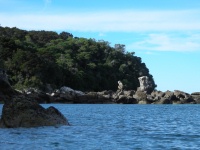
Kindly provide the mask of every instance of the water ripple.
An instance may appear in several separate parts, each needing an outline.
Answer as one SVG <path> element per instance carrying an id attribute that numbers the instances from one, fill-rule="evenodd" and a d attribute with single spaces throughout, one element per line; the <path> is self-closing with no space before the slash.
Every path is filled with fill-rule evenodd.
<path id="1" fill-rule="evenodd" d="M 55 107 L 59 109 L 68 119 L 72 126 L 48 127 L 29 128 L 7 129 L 0 129 L 0 146 L 1 150 L 8 150 L 12 149 L 19 150 L 30 150 L 34 149 L 38 150 L 67 150 L 65 149 L 74 150 L 114 150 L 112 149 L 120 150 L 143 149 L 147 150 L 156 149 L 172 149 L 176 150 L 183 149 L 199 149 L 200 145 L 200 126 L 199 105 L 107 105 L 73 105 L 69 104 L 61 105 L 56 104 Z M 50 105 L 45 105 L 43 106 L 47 107 Z"/>

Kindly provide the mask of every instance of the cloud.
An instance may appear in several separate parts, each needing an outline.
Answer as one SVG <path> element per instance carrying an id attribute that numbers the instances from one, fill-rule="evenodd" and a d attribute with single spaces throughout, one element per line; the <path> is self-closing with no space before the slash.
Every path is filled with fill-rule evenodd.
<path id="1" fill-rule="evenodd" d="M 168 11 L 144 11 L 122 10 L 124 11 L 90 12 L 83 12 L 77 13 L 67 12 L 60 14 L 47 15 L 35 14 L 5 14 L 0 13 L 0 20 L 4 26 L 16 26 L 20 28 L 29 29 L 42 30 L 66 30 L 75 31 L 108 32 L 130 32 L 153 31 L 172 31 L 195 30 L 200 30 L 200 10 L 190 10 Z M 51 0 L 45 0 L 45 3 L 51 3 Z"/>
<path id="2" fill-rule="evenodd" d="M 179 34 L 161 33 L 157 33 L 155 34 L 151 34 L 144 36 L 142 40 L 131 43 L 133 44 L 127 45 L 127 49 L 138 50 L 157 51 L 183 51 L 187 52 L 196 51 L 200 51 L 200 34 L 192 33 L 194 34 Z"/>

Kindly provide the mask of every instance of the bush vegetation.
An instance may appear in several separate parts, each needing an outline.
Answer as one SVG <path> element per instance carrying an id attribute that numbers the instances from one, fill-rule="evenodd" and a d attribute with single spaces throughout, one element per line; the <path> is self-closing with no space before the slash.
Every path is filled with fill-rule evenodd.
<path id="1" fill-rule="evenodd" d="M 117 90 L 117 81 L 120 80 L 123 82 L 127 89 L 131 89 L 136 90 L 139 85 L 138 77 L 147 75 L 153 84 L 152 89 L 156 88 L 153 78 L 145 64 L 142 61 L 140 57 L 135 56 L 135 52 L 125 52 L 125 45 L 117 44 L 113 47 L 110 46 L 109 42 L 105 41 L 97 41 L 94 39 L 90 39 L 75 37 L 71 34 L 67 32 L 60 33 L 49 31 L 27 31 L 16 28 L 0 27 L 0 68 L 6 69 L 11 83 L 14 87 L 19 89 L 29 87 L 34 87 L 44 89 L 48 83 L 54 88 L 58 88 L 65 85 L 78 90 L 87 91 Z"/>

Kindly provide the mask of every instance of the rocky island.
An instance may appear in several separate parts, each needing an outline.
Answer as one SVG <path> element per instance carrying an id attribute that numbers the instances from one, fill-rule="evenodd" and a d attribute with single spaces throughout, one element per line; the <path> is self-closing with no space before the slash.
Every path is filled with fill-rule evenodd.
<path id="1" fill-rule="evenodd" d="M 77 37 L 74 37 L 71 33 L 65 32 L 58 33 L 53 31 L 28 31 L 19 29 L 15 27 L 12 28 L 0 26 L 0 68 L 3 68 L 7 70 L 9 75 L 9 81 L 6 79 L 1 84 L 5 86 L 10 86 L 9 82 L 12 86 L 13 89 L 17 89 L 21 95 L 25 95 L 35 100 L 39 103 L 108 103 L 141 104 L 181 104 L 190 103 L 199 104 L 199 92 L 189 94 L 185 92 L 177 90 L 173 91 L 161 91 L 155 90 L 157 85 L 155 83 L 153 78 L 145 64 L 140 57 L 135 56 L 135 52 L 126 52 L 124 44 L 116 44 L 112 47 L 109 42 L 102 40 L 89 39 Z M 12 94 L 13 90 L 11 91 L 4 91 L 5 94 Z M 2 70 L 1 70 L 2 74 L 6 73 Z M 3 102 L 1 97 L 1 102 Z"/>

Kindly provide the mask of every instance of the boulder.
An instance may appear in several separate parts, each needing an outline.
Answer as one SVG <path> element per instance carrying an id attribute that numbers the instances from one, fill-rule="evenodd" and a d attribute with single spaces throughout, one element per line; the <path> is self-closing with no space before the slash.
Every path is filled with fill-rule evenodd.
<path id="1" fill-rule="evenodd" d="M 119 91 L 123 91 L 123 89 L 124 87 L 122 82 L 120 81 L 118 81 L 118 89 Z"/>
<path id="2" fill-rule="evenodd" d="M 156 100 L 155 100 L 153 96 L 148 94 L 147 96 L 147 100 L 145 100 L 149 103 L 147 104 L 151 104 L 155 103 Z"/>
<path id="3" fill-rule="evenodd" d="M 200 92 L 195 92 L 191 93 L 192 97 L 193 95 L 196 96 L 200 96 Z"/>
<path id="4" fill-rule="evenodd" d="M 160 100 L 163 96 L 164 98 L 165 93 L 161 91 L 158 91 L 154 90 L 151 94 L 152 98 L 156 101 Z"/>
<path id="5" fill-rule="evenodd" d="M 108 103 L 112 103 L 109 93 L 105 92 L 90 92 L 86 93 L 87 94 L 77 96 L 77 97 L 74 101 L 74 103 L 88 103 L 95 104 L 95 103 L 99 104 Z M 104 95 L 105 94 L 107 95 Z"/>
<path id="6" fill-rule="evenodd" d="M 63 94 L 69 94 L 73 96 L 76 96 L 79 95 L 77 96 L 82 95 L 86 94 L 81 91 L 74 90 L 69 87 L 64 86 L 60 88 L 60 92 Z"/>
<path id="7" fill-rule="evenodd" d="M 38 99 L 38 95 L 27 94 L 18 92 L 16 90 L 12 89 L 10 85 L 4 78 L 0 78 L 0 98 L 3 99 L 4 103 L 0 120 L 0 127 L 3 128 L 7 128 L 28 127 L 33 127 L 46 126 L 65 125 L 69 125 L 68 121 L 67 120 L 56 108 L 52 107 L 52 106 L 46 109 L 39 105 L 38 102 L 34 99 Z M 41 99 L 49 98 L 42 94 L 40 96 Z"/>
<path id="8" fill-rule="evenodd" d="M 163 97 L 168 99 L 171 100 L 176 100 L 176 97 L 173 92 L 168 90 L 169 91 L 164 92 L 164 93 Z"/>
<path id="9" fill-rule="evenodd" d="M 99 103 L 97 92 L 90 92 L 84 95 L 80 95 L 78 96 L 77 97 L 74 101 L 74 103 Z"/>
<path id="10" fill-rule="evenodd" d="M 140 91 L 136 91 L 135 95 L 133 95 L 133 98 L 137 99 L 139 101 L 146 101 L 147 99 L 147 94 L 144 92 Z"/>
<path id="11" fill-rule="evenodd" d="M 138 104 L 149 104 L 154 103 L 155 99 L 154 101 L 153 96 L 150 95 L 145 92 L 140 91 L 136 91 L 134 95 L 133 94 L 133 98 L 135 98 L 138 102 Z"/>
<path id="12" fill-rule="evenodd" d="M 191 93 L 191 95 L 194 100 L 196 104 L 200 104 L 200 92 L 193 92 L 195 93 Z"/>
<path id="13" fill-rule="evenodd" d="M 128 97 L 129 96 L 133 97 L 132 96 L 136 93 L 135 92 L 134 90 L 127 90 L 129 91 L 124 91 L 124 95 Z"/>
<path id="14" fill-rule="evenodd" d="M 57 102 L 60 103 L 73 103 L 77 101 L 77 97 L 85 95 L 86 94 L 81 91 L 79 91 L 73 90 L 73 89 L 69 87 L 64 86 L 62 87 L 58 90 L 57 90 L 54 92 L 50 94 L 52 98 L 52 100 L 51 101 L 55 103 Z"/>
<path id="15" fill-rule="evenodd" d="M 23 95 L 17 95 L 8 100 L 7 100 L 3 107 L 2 111 L 2 115 L 0 123 L 0 127 L 8 128 L 27 127 L 31 127 L 48 126 L 65 125 L 69 125 L 69 124 L 66 118 L 62 115 L 60 111 L 53 107 L 52 106 L 46 109 L 44 108 L 31 98 Z"/>
<path id="16" fill-rule="evenodd" d="M 172 104 L 172 101 L 170 99 L 162 97 L 160 100 L 155 103 L 156 104 Z"/>
<path id="17" fill-rule="evenodd" d="M 191 95 L 182 91 L 176 90 L 175 89 L 174 94 L 176 97 L 176 99 L 180 100 L 182 104 L 195 103 L 195 101 Z"/>
<path id="18" fill-rule="evenodd" d="M 130 96 L 120 95 L 118 99 L 114 101 L 117 103 L 124 104 L 137 104 L 137 100 L 134 98 Z"/>
<path id="19" fill-rule="evenodd" d="M 28 97 L 29 97 L 37 101 L 38 103 L 43 104 L 47 103 L 51 103 L 51 97 L 45 93 L 42 92 L 34 93 L 35 92 L 28 94 L 26 95 L 27 94 L 23 94 L 25 95 Z"/>

